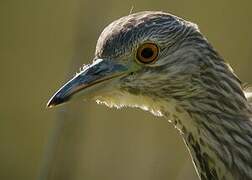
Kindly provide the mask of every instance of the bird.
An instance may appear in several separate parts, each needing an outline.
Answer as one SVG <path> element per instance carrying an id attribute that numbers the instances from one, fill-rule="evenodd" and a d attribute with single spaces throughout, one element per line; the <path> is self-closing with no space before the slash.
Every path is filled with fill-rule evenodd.
<path id="1" fill-rule="evenodd" d="M 178 131 L 190 153 L 196 171 L 200 180 L 252 180 L 252 113 L 249 99 L 252 93 L 245 89 L 242 83 L 229 65 L 214 48 L 200 30 L 196 24 L 172 14 L 160 11 L 141 11 L 120 18 L 112 22 L 103 30 L 98 39 L 94 56 L 92 63 L 85 65 L 51 97 L 47 104 L 48 108 L 68 102 L 73 99 L 81 99 L 94 100 L 98 103 L 117 108 L 128 107 L 138 108 L 148 111 L 157 116 L 164 116 Z"/>

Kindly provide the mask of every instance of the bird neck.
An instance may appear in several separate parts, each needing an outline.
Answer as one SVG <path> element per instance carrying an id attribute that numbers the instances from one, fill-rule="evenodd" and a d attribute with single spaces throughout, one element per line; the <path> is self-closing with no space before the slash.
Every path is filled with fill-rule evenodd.
<path id="1" fill-rule="evenodd" d="M 192 105 L 194 106 L 191 110 L 189 105 L 185 108 L 177 106 L 173 109 L 174 114 L 170 113 L 165 113 L 180 132 L 188 148 L 199 176 L 203 179 L 209 180 L 216 179 L 226 179 L 230 180 L 235 179 L 252 179 L 252 165 L 251 167 L 252 159 L 252 123 L 249 117 L 250 113 L 245 111 L 243 112 L 231 114 L 226 110 L 220 113 L 214 112 L 201 111 L 202 107 L 206 105 L 200 103 Z"/>
<path id="2" fill-rule="evenodd" d="M 198 53 L 193 52 L 192 56 L 187 58 L 188 62 L 191 57 L 199 63 L 197 67 L 200 69 L 198 73 L 192 74 L 190 79 L 187 80 L 191 83 L 179 83 L 188 86 L 185 88 L 176 88 L 176 91 L 168 91 L 172 88 L 167 89 L 166 99 L 168 104 L 173 104 L 174 108 L 168 107 L 164 108 L 170 112 L 164 113 L 172 122 L 180 132 L 189 150 L 199 176 L 203 180 L 222 179 L 230 180 L 243 179 L 252 179 L 252 119 L 251 106 L 246 98 L 241 86 L 241 83 L 232 70 L 211 47 L 204 39 L 205 48 L 199 47 L 196 42 L 194 50 Z M 174 102 L 171 103 L 171 99 L 175 99 Z M 179 73 L 176 77 L 181 77 Z M 193 42 L 188 40 L 188 43 Z"/>

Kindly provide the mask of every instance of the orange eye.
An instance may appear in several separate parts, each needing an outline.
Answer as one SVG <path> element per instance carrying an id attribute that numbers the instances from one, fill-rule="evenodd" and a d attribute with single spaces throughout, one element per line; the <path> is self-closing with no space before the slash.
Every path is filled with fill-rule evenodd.
<path id="1" fill-rule="evenodd" d="M 150 64 L 156 61 L 158 56 L 159 49 L 157 45 L 153 43 L 146 43 L 142 45 L 138 48 L 137 53 L 137 57 L 138 61 L 140 61 L 142 63 L 146 64 Z"/>

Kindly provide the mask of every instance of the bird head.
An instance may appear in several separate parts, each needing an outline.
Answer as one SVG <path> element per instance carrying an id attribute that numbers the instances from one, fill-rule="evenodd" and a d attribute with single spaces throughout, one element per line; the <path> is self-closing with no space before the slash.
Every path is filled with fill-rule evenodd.
<path id="1" fill-rule="evenodd" d="M 195 96 L 200 97 L 203 93 L 205 88 L 202 84 L 201 80 L 202 73 L 207 67 L 212 65 L 211 61 L 207 61 L 213 56 L 217 56 L 205 39 L 199 31 L 196 25 L 192 23 L 170 14 L 161 12 L 151 12 L 147 11 L 133 14 L 123 17 L 113 22 L 104 29 L 98 40 L 96 48 L 95 57 L 92 63 L 83 67 L 81 71 L 77 74 L 55 93 L 48 103 L 49 107 L 61 104 L 77 97 L 83 97 L 86 99 L 94 99 L 107 105 L 116 107 L 129 106 L 140 107 L 157 113 L 162 107 L 162 103 L 171 100 L 183 102 Z"/>

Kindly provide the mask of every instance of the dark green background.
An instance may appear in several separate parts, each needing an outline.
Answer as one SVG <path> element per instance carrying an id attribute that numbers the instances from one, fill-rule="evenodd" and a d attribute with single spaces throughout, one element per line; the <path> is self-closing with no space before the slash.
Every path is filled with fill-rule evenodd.
<path id="1" fill-rule="evenodd" d="M 91 61 L 98 36 L 104 27 L 113 20 L 128 14 L 134 5 L 133 12 L 144 10 L 161 10 L 175 14 L 197 23 L 202 31 L 217 50 L 232 66 L 242 81 L 252 83 L 251 71 L 252 63 L 252 20 L 251 0 L 236 1 L 232 0 L 213 1 L 195 0 L 182 0 L 148 1 L 112 0 L 108 1 L 86 0 L 0 0 L 0 59 L 1 63 L 0 76 L 1 85 L 0 92 L 1 101 L 0 106 L 0 180 L 32 180 L 37 178 L 44 180 L 45 178 L 62 180 L 66 179 L 105 180 L 159 180 L 163 179 L 192 180 L 197 178 L 188 153 L 181 139 L 175 129 L 162 118 L 154 117 L 148 113 L 135 109 L 110 109 L 104 106 L 97 105 L 93 102 L 76 102 L 66 106 L 53 109 L 44 109 L 48 98 L 73 74 L 77 71 L 80 65 Z"/>

